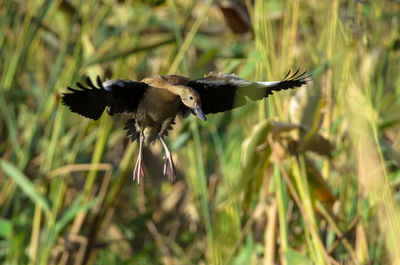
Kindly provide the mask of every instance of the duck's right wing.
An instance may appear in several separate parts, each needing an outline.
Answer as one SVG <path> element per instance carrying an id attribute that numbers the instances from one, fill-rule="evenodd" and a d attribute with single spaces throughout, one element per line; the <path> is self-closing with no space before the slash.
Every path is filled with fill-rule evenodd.
<path id="1" fill-rule="evenodd" d="M 107 113 L 111 115 L 115 113 L 129 112 L 135 113 L 137 109 L 139 102 L 148 86 L 146 83 L 127 80 L 114 79 L 103 82 L 97 77 L 97 88 L 87 76 L 86 81 L 87 87 L 78 82 L 77 85 L 80 89 L 67 88 L 71 93 L 63 93 L 62 102 L 64 105 L 68 106 L 71 111 L 79 114 L 85 117 L 95 120 L 99 119 L 107 106 Z"/>

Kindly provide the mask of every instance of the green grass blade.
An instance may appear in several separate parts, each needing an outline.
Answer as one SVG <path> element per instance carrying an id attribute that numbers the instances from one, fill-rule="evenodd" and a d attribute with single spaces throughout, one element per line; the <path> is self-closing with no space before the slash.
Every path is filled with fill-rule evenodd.
<path id="1" fill-rule="evenodd" d="M 0 237 L 5 238 L 9 238 L 11 234 L 12 230 L 12 222 L 10 220 L 2 218 L 0 218 Z"/>
<path id="2" fill-rule="evenodd" d="M 82 204 L 83 200 L 82 196 L 80 196 L 75 199 L 71 205 L 63 215 L 58 221 L 56 221 L 54 228 L 56 235 L 60 233 L 65 227 L 68 223 L 72 221 L 80 212 L 85 211 L 86 211 L 92 208 L 99 202 L 101 198 L 97 197 L 84 204 Z"/>
<path id="3" fill-rule="evenodd" d="M 25 194 L 27 196 L 36 204 L 40 205 L 47 213 L 50 213 L 50 207 L 48 202 L 45 197 L 43 197 L 32 182 L 17 168 L 12 164 L 4 160 L 0 160 L 0 165 L 1 167 L 8 176 L 15 181 L 17 185 Z"/>

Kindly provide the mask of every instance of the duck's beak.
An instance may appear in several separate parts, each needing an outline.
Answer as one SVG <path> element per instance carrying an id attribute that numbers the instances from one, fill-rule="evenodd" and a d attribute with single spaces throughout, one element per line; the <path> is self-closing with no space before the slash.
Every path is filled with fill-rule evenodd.
<path id="1" fill-rule="evenodd" d="M 201 107 L 201 103 L 196 103 L 196 104 L 192 109 L 196 116 L 201 119 L 201 120 L 206 121 L 206 117 L 203 112 Z"/>

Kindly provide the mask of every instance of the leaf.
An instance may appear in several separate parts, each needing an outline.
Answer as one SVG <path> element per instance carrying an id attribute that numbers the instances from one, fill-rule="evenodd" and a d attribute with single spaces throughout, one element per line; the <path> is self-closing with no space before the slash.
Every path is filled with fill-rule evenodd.
<path id="1" fill-rule="evenodd" d="M 243 211 L 247 212 L 251 203 L 253 195 L 257 194 L 261 186 L 265 170 L 269 163 L 269 157 L 271 153 L 271 149 L 267 143 L 267 135 L 272 131 L 272 123 L 267 120 L 262 120 L 254 127 L 249 137 L 242 143 L 242 161 L 243 167 L 242 176 L 243 176 L 242 180 L 245 191 L 242 207 Z"/>
<path id="2" fill-rule="evenodd" d="M 289 132 L 295 129 L 306 129 L 304 126 L 297 124 L 290 123 L 280 122 L 273 121 L 273 135 L 274 137 L 278 137 L 282 135 L 281 134 Z"/>
<path id="3" fill-rule="evenodd" d="M 25 194 L 28 197 L 36 204 L 41 206 L 46 212 L 50 213 L 50 207 L 45 197 L 43 197 L 32 182 L 17 168 L 12 164 L 4 160 L 0 160 L 0 166 L 9 177 L 14 180 L 17 185 Z"/>
<path id="4" fill-rule="evenodd" d="M 306 131 L 300 131 L 302 137 L 307 137 L 308 134 L 312 134 L 317 131 L 321 126 L 324 118 L 322 110 L 326 103 L 321 94 L 321 91 L 317 89 L 310 89 L 304 85 L 296 91 L 296 96 L 291 98 L 290 103 L 290 113 L 291 121 L 297 124 L 301 124 L 302 127 L 309 129 Z"/>
<path id="5" fill-rule="evenodd" d="M 251 236 L 251 234 L 249 234 L 246 239 L 246 242 L 237 255 L 233 263 L 235 265 L 247 264 L 251 264 L 251 259 L 254 249 L 254 245 L 253 240 Z"/>
<path id="6" fill-rule="evenodd" d="M 337 199 L 333 193 L 328 182 L 323 177 L 321 173 L 312 160 L 308 159 L 305 160 L 306 164 L 307 179 L 310 185 L 311 193 L 313 194 L 312 199 L 316 199 L 324 203 L 331 208 L 333 204 Z"/>
<path id="7" fill-rule="evenodd" d="M 7 238 L 9 238 L 11 234 L 12 224 L 12 222 L 10 220 L 2 218 L 0 218 L 0 237 Z"/>
<path id="8" fill-rule="evenodd" d="M 244 166 L 248 166 L 254 159 L 256 155 L 256 149 L 258 145 L 265 142 L 267 138 L 267 134 L 271 131 L 272 127 L 271 123 L 267 120 L 263 120 L 254 126 L 252 131 L 250 135 L 244 141 L 242 145 L 242 151 L 243 149 L 242 158 L 242 163 Z"/>
<path id="9" fill-rule="evenodd" d="M 332 153 L 334 150 L 334 145 L 328 140 L 318 133 L 316 132 L 305 142 L 304 146 L 304 150 L 309 150 L 321 155 L 325 156 L 331 159 Z"/>
<path id="10" fill-rule="evenodd" d="M 287 264 L 306 265 L 311 265 L 314 263 L 310 260 L 305 256 L 299 252 L 293 249 L 290 248 L 289 247 L 285 253 L 286 261 Z"/>

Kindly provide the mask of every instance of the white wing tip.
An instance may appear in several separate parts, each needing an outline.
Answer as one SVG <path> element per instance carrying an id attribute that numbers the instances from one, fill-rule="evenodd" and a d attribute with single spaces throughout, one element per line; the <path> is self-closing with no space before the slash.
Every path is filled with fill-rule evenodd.
<path id="1" fill-rule="evenodd" d="M 268 87 L 273 86 L 281 82 L 279 81 L 272 81 L 264 82 L 266 81 L 263 81 L 259 82 L 255 82 L 258 84 L 262 86 Z"/>

